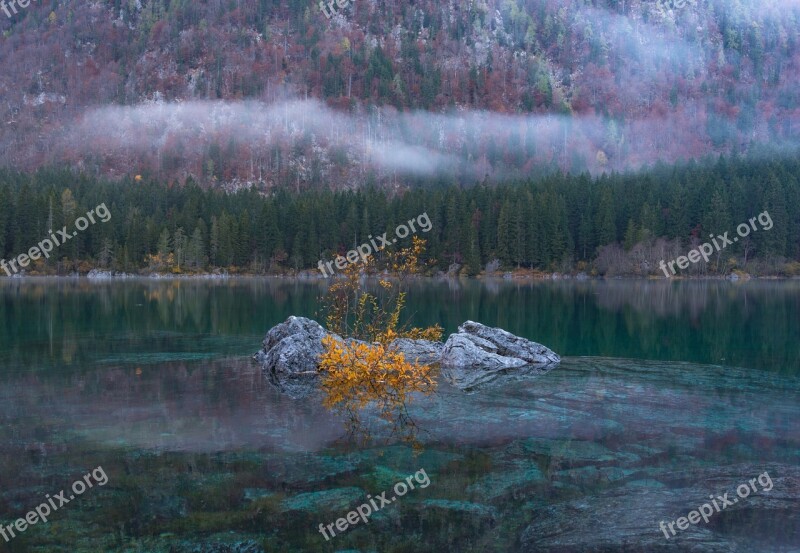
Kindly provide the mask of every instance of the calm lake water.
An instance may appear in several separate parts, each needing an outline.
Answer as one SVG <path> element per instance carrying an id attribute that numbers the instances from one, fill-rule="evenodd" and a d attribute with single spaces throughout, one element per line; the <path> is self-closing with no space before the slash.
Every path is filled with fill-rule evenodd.
<path id="1" fill-rule="evenodd" d="M 375 552 L 800 551 L 800 282 L 730 282 L 570 281 L 526 283 L 425 281 L 412 284 L 406 312 L 416 325 L 441 324 L 448 334 L 469 318 L 545 344 L 563 356 L 562 364 L 546 374 L 509 373 L 465 392 L 440 379 L 438 393 L 412 403 L 411 414 L 419 428 L 419 450 L 389 437 L 379 422 L 371 421 L 374 443 L 353 442 L 346 434 L 342 420 L 322 407 L 319 398 L 292 400 L 271 387 L 251 358 L 269 328 L 294 314 L 316 318 L 325 283 L 274 279 L 89 281 L 85 279 L 0 280 L 0 524 L 9 525 L 45 501 L 100 465 L 109 479 L 105 486 L 96 485 L 7 542 L 0 536 L 0 552 L 97 551 L 187 553 L 338 551 Z M 429 480 L 347 530 L 326 541 L 319 530 L 385 491 L 395 497 L 395 484 L 422 470 Z M 737 501 L 672 534 L 659 528 L 726 494 Z"/>

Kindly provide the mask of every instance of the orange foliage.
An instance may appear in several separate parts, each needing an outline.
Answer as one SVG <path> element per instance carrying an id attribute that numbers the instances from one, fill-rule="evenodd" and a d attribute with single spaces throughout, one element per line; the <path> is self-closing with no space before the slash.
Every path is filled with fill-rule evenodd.
<path id="1" fill-rule="evenodd" d="M 404 278 L 419 271 L 419 260 L 425 250 L 425 241 L 414 237 L 414 245 L 389 256 L 389 266 L 399 278 L 399 283 L 383 279 L 379 280 L 380 290 L 377 295 L 364 290 L 362 276 L 369 274 L 374 266 L 374 259 L 370 257 L 364 264 L 351 264 L 344 271 L 343 278 L 332 283 L 324 303 L 327 309 L 326 324 L 329 330 L 345 337 L 345 342 L 329 336 L 323 340 L 325 349 L 321 357 L 319 370 L 322 375 L 322 387 L 326 393 L 325 406 L 346 413 L 352 433 L 362 429 L 360 412 L 371 404 L 376 405 L 380 417 L 394 424 L 394 429 L 414 427 L 406 409 L 413 393 L 431 394 L 435 391 L 436 385 L 429 367 L 406 361 L 404 354 L 390 345 L 398 338 L 425 339 L 438 342 L 444 330 L 438 325 L 427 328 L 398 329 L 406 295 L 398 289 Z"/>
<path id="2" fill-rule="evenodd" d="M 342 342 L 328 335 L 323 341 L 325 348 L 318 370 L 323 374 L 322 387 L 326 394 L 324 405 L 331 409 L 339 409 L 347 415 L 353 433 L 362 428 L 359 412 L 374 403 L 381 418 L 395 425 L 395 429 L 407 426 L 411 422 L 407 412 L 407 406 L 413 393 L 431 394 L 437 386 L 431 374 L 431 369 L 416 363 L 409 363 L 402 353 L 380 343 L 368 344 L 361 342 Z"/>

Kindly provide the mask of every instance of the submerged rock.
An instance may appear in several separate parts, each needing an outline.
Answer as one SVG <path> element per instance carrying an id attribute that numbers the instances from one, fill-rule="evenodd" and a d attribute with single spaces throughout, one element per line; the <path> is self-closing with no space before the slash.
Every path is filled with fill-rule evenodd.
<path id="1" fill-rule="evenodd" d="M 289 498 L 285 499 L 282 505 L 286 511 L 306 511 L 310 512 L 331 511 L 346 511 L 351 509 L 361 501 L 365 500 L 366 492 L 356 487 L 334 489 L 302 493 Z"/>
<path id="2" fill-rule="evenodd" d="M 610 551 L 699 551 L 707 552 L 762 551 L 779 551 L 800 539 L 800 508 L 797 500 L 800 487 L 800 471 L 794 465 L 734 465 L 693 469 L 690 476 L 683 470 L 659 475 L 655 485 L 646 485 L 653 480 L 626 482 L 595 494 L 552 504 L 524 507 L 532 521 L 520 535 L 521 551 L 604 553 Z M 711 505 L 710 500 L 725 493 L 736 503 L 721 510 L 714 510 L 707 522 L 703 520 L 675 532 L 660 528 L 660 523 L 672 522 L 705 504 Z M 769 492 L 759 480 L 758 490 L 745 498 L 737 497 L 735 489 L 743 483 L 747 487 L 747 479 L 766 472 L 769 477 Z"/>
<path id="3" fill-rule="evenodd" d="M 492 522 L 498 517 L 497 509 L 491 506 L 471 502 L 440 499 L 428 499 L 421 502 L 425 511 L 435 509 L 439 509 L 453 513 L 457 513 L 462 516 L 466 514 L 472 516 L 482 519 L 486 519 Z"/>
<path id="4" fill-rule="evenodd" d="M 545 476 L 537 465 L 533 461 L 526 463 L 521 462 L 501 467 L 501 471 L 493 472 L 481 478 L 466 488 L 467 493 L 473 496 L 481 498 L 485 501 L 497 501 L 502 498 L 509 498 L 513 500 L 535 494 L 533 490 L 542 490 L 548 482 Z"/>
<path id="5" fill-rule="evenodd" d="M 254 540 L 243 541 L 228 543 L 205 543 L 192 546 L 178 547 L 174 548 L 175 552 L 186 553 L 264 553 L 264 549 Z"/>

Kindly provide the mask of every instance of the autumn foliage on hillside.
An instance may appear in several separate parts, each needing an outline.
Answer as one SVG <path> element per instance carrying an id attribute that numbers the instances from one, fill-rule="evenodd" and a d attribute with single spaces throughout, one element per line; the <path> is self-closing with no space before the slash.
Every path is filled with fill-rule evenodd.
<path id="1" fill-rule="evenodd" d="M 747 152 L 753 144 L 795 145 L 800 137 L 800 9 L 793 0 L 689 1 L 683 9 L 668 10 L 651 0 L 484 0 L 472 2 L 434 0 L 357 2 L 329 21 L 312 0 L 240 0 L 236 2 L 157 0 L 82 2 L 35 2 L 11 18 L 0 17 L 0 91 L 0 137 L 5 163 L 25 170 L 60 162 L 115 177 L 136 172 L 182 182 L 187 178 L 214 185 L 305 188 L 315 186 L 348 187 L 374 182 L 395 185 L 404 179 L 445 175 L 452 181 L 527 177 L 544 170 L 603 172 L 719 152 Z M 208 101 L 257 102 L 256 113 L 278 106 L 271 116 L 212 114 L 220 105 L 198 104 L 203 116 L 161 107 Z M 280 103 L 287 99 L 318 100 L 324 111 L 307 104 L 293 112 Z M 448 114 L 446 119 L 425 117 L 429 113 Z M 97 113 L 103 105 L 120 108 Z"/>

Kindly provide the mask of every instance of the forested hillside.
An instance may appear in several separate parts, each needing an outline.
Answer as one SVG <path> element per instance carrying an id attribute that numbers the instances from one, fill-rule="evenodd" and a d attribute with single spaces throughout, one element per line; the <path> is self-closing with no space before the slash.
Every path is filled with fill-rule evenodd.
<path id="1" fill-rule="evenodd" d="M 70 175 L 66 172 L 40 172 L 33 176 L 9 172 L 0 172 L 0 255 L 9 260 L 48 237 L 50 228 L 73 227 L 74 218 L 104 202 L 111 213 L 110 222 L 93 224 L 56 251 L 50 259 L 35 262 L 34 271 L 67 273 L 97 267 L 132 272 L 198 272 L 218 268 L 255 273 L 316 269 L 319 260 L 329 260 L 387 231 L 392 237 L 396 226 L 427 212 L 432 225 L 430 232 L 417 234 L 428 241 L 428 253 L 440 271 L 458 263 L 465 274 L 476 274 L 497 258 L 500 270 L 580 271 L 609 276 L 618 274 L 659 275 L 658 261 L 676 258 L 714 235 L 721 235 L 767 210 L 774 224 L 717 253 L 708 265 L 700 263 L 686 274 L 726 274 L 735 269 L 753 273 L 800 274 L 800 161 L 762 160 L 722 160 L 709 164 L 668 168 L 663 166 L 644 176 L 553 176 L 535 181 L 493 186 L 419 188 L 397 195 L 372 187 L 355 191 L 311 191 L 300 195 L 282 191 L 268 197 L 249 189 L 230 194 L 192 184 L 171 188 L 150 180 L 114 182 Z"/>
<path id="2" fill-rule="evenodd" d="M 398 187 L 419 182 L 467 183 L 527 178 L 555 171 L 598 173 L 719 153 L 751 152 L 755 143 L 791 149 L 800 137 L 799 5 L 794 0 L 690 0 L 683 6 L 646 0 L 357 0 L 328 20 L 315 0 L 103 0 L 47 0 L 0 16 L 0 141 L 4 154 L 1 163 L 24 171 L 60 163 L 112 178 L 140 174 L 167 181 L 178 180 L 237 187 L 350 188 L 371 184 Z"/>

